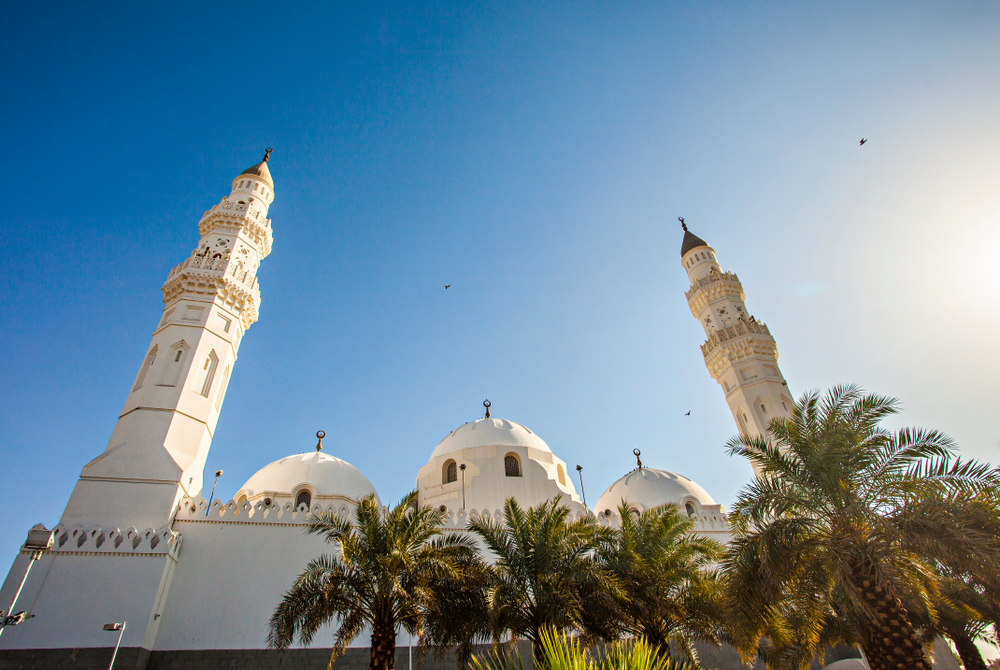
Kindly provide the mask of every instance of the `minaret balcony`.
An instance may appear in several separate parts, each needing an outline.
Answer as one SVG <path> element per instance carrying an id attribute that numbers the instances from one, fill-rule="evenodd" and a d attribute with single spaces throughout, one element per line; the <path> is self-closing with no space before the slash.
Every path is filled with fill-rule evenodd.
<path id="1" fill-rule="evenodd" d="M 261 260 L 270 253 L 272 242 L 272 233 L 270 221 L 263 212 L 247 203 L 233 202 L 224 197 L 221 202 L 205 212 L 199 224 L 199 233 L 203 239 L 218 227 L 235 228 L 245 230 L 250 239 L 257 245 Z"/>
<path id="2" fill-rule="evenodd" d="M 710 353 L 723 343 L 733 343 L 737 340 L 748 337 L 764 337 L 773 344 L 774 340 L 765 324 L 758 322 L 741 320 L 736 325 L 723 328 L 714 332 L 701 347 L 704 357 L 708 357 Z"/>
<path id="3" fill-rule="evenodd" d="M 700 279 L 696 279 L 689 290 L 685 294 L 688 301 L 690 302 L 697 292 L 702 289 L 708 287 L 724 287 L 735 290 L 741 297 L 743 293 L 742 285 L 735 273 L 729 272 L 722 273 L 716 272 L 711 272 L 707 277 Z"/>
<path id="4" fill-rule="evenodd" d="M 187 270 L 186 274 L 209 276 L 222 276 L 232 280 L 252 291 L 257 287 L 257 277 L 245 269 L 241 268 L 239 263 L 233 262 L 226 258 L 220 256 L 214 257 L 207 255 L 203 256 L 195 254 L 171 270 L 168 282 L 181 272 Z M 199 272 L 192 272 L 192 270 L 199 270 Z"/>

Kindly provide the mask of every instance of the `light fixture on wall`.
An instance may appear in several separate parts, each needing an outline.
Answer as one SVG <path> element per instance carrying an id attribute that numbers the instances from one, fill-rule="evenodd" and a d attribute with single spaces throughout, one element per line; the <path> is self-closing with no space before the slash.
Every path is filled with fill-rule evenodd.
<path id="1" fill-rule="evenodd" d="M 116 658 L 127 623 L 126 621 L 119 623 L 116 622 L 104 624 L 103 630 L 112 632 L 119 631 L 119 637 L 109 665 L 109 670 L 113 670 L 113 666 Z"/>

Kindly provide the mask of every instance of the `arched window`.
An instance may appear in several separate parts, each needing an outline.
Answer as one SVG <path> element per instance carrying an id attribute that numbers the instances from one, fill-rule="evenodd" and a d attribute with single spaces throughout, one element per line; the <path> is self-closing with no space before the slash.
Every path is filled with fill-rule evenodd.
<path id="1" fill-rule="evenodd" d="M 630 513 L 635 520 L 639 520 L 641 513 L 638 509 L 634 508 L 632 508 L 631 510 L 630 508 Z"/>
<path id="2" fill-rule="evenodd" d="M 303 490 L 298 493 L 295 502 L 295 508 L 299 509 L 303 504 L 308 511 L 311 504 L 311 493 L 307 490 Z"/>
<path id="3" fill-rule="evenodd" d="M 565 471 L 562 465 L 558 463 L 557 468 L 557 474 L 558 480 L 560 484 L 565 486 L 566 484 Z"/>
<path id="4" fill-rule="evenodd" d="M 694 517 L 696 513 L 695 506 L 690 502 L 685 503 L 685 511 L 689 517 Z"/>
<path id="5" fill-rule="evenodd" d="M 508 477 L 520 477 L 522 476 L 521 472 L 520 461 L 517 455 L 512 453 L 510 453 L 505 456 L 504 462 L 505 468 L 505 475 Z"/>
<path id="6" fill-rule="evenodd" d="M 158 383 L 159 386 L 177 386 L 179 380 L 186 363 L 185 356 L 188 349 L 186 342 L 181 341 L 171 347 L 169 358 Z"/>
<path id="7" fill-rule="evenodd" d="M 443 485 L 457 481 L 458 476 L 457 471 L 457 464 L 455 460 L 449 460 L 444 464 L 443 481 Z"/>

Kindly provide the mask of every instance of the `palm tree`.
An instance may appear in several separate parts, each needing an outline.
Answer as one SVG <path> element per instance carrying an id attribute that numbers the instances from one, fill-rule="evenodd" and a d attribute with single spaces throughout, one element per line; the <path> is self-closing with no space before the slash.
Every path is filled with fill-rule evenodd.
<path id="1" fill-rule="evenodd" d="M 830 630 L 838 630 L 841 641 L 860 645 L 872 670 L 931 670 L 918 637 L 913 617 L 933 618 L 933 601 L 939 590 L 934 568 L 936 562 L 964 573 L 986 563 L 994 569 L 1000 562 L 1000 539 L 986 530 L 995 524 L 1000 472 L 988 465 L 956 460 L 951 439 L 935 430 L 904 429 L 892 434 L 878 425 L 881 420 L 897 412 L 897 400 L 863 393 L 857 386 L 834 387 L 821 400 L 817 392 L 802 395 L 790 417 L 771 420 L 767 437 L 744 435 L 729 440 L 729 453 L 748 457 L 763 473 L 742 491 L 730 517 L 737 535 L 724 560 L 730 629 L 740 651 L 749 658 L 765 633 L 777 648 L 795 645 L 807 651 L 795 659 L 800 667 L 818 653 Z"/>
<path id="2" fill-rule="evenodd" d="M 718 642 L 718 632 L 722 617 L 720 602 L 721 581 L 713 566 L 722 556 L 722 546 L 712 539 L 693 534 L 694 522 L 671 505 L 633 513 L 625 501 L 619 506 L 621 525 L 610 541 L 600 547 L 598 557 L 619 583 L 622 591 L 619 606 L 624 615 L 621 620 L 624 633 L 647 640 L 664 656 L 669 658 L 672 646 L 679 649 L 693 662 L 696 658 L 691 642 L 696 638 Z"/>
<path id="3" fill-rule="evenodd" d="M 505 501 L 503 523 L 484 516 L 474 518 L 469 525 L 469 529 L 481 536 L 487 548 L 496 557 L 491 569 L 491 582 L 487 592 L 491 630 L 496 640 L 509 633 L 512 640 L 524 637 L 532 642 L 534 658 L 540 663 L 543 651 L 541 633 L 544 628 L 584 630 L 593 630 L 594 622 L 606 619 L 589 617 L 588 613 L 613 611 L 619 590 L 616 580 L 593 559 L 592 554 L 599 544 L 608 538 L 607 529 L 600 528 L 592 516 L 569 522 L 569 509 L 556 498 L 525 510 L 511 497 Z"/>
<path id="4" fill-rule="evenodd" d="M 943 635 L 953 642 L 958 652 L 965 670 L 987 670 L 987 666 L 976 645 L 977 640 L 990 641 L 989 629 L 995 626 L 1000 619 L 1000 603 L 989 595 L 983 585 L 972 583 L 950 574 L 944 574 L 939 577 L 940 589 L 940 596 L 935 603 L 937 619 L 926 626 L 925 637 Z"/>
<path id="5" fill-rule="evenodd" d="M 461 578 L 461 565 L 474 561 L 475 545 L 471 537 L 455 534 L 442 536 L 440 528 L 444 512 L 416 506 L 416 492 L 411 492 L 392 510 L 382 509 L 374 495 L 363 498 L 357 503 L 353 521 L 329 511 L 310 517 L 306 532 L 321 536 L 336 549 L 335 553 L 323 555 L 309 562 L 275 610 L 269 622 L 268 647 L 286 650 L 297 637 L 302 645 L 308 645 L 322 625 L 335 621 L 337 627 L 329 668 L 364 627 L 371 631 L 370 670 L 394 670 L 396 630 L 401 627 L 412 635 L 421 633 L 423 614 L 434 605 L 437 594 L 435 584 Z"/>

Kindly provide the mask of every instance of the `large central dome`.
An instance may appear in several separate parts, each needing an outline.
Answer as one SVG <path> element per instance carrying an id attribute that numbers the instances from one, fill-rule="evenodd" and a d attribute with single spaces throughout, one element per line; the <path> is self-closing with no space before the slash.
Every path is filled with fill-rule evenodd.
<path id="1" fill-rule="evenodd" d="M 528 447 L 551 453 L 550 449 L 546 443 L 529 429 L 521 424 L 500 418 L 482 418 L 458 427 L 450 433 L 437 445 L 432 454 L 432 459 L 443 455 L 460 451 L 464 449 L 489 446 L 501 446 Z"/>

